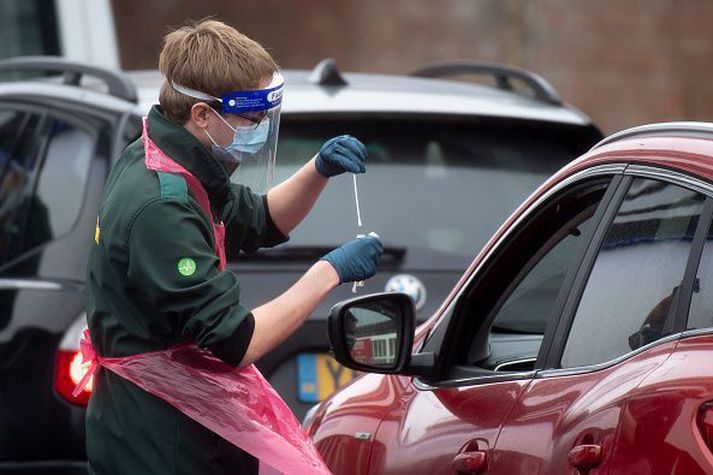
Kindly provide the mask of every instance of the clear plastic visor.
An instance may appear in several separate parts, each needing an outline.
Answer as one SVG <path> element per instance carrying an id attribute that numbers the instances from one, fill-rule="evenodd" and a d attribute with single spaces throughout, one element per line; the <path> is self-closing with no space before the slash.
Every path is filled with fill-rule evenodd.
<path id="1" fill-rule="evenodd" d="M 281 103 L 285 80 L 279 72 L 275 72 L 270 84 L 264 89 L 245 91 L 232 91 L 224 93 L 221 98 L 174 83 L 170 85 L 178 92 L 193 98 L 221 105 L 219 113 L 226 116 L 232 114 L 241 117 L 243 125 L 235 127 L 224 121 L 234 131 L 234 141 L 226 147 L 239 165 L 231 175 L 231 181 L 249 187 L 257 193 L 266 193 L 273 185 L 280 117 Z"/>
<path id="2" fill-rule="evenodd" d="M 249 146 L 256 148 L 255 144 L 249 144 L 256 138 L 260 141 L 263 134 L 267 135 L 265 142 L 255 151 L 233 151 L 234 154 L 239 154 L 239 164 L 237 168 L 231 175 L 231 181 L 251 188 L 256 193 L 266 193 L 273 185 L 280 120 L 280 105 L 266 112 L 265 116 L 256 127 L 242 127 L 237 129 L 236 137 L 240 142 L 242 133 L 249 136 L 242 138 L 247 141 Z"/>

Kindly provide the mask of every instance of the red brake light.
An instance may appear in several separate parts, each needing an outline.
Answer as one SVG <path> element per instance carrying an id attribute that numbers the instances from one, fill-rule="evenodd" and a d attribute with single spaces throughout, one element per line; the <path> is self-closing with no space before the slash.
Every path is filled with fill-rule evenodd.
<path id="1" fill-rule="evenodd" d="M 69 351 L 60 349 L 57 353 L 55 372 L 55 387 L 58 393 L 62 398 L 71 403 L 76 405 L 83 406 L 87 405 L 91 394 L 93 383 L 91 378 L 84 391 L 75 398 L 72 394 L 76 386 L 88 369 L 89 364 L 82 364 L 82 359 L 81 352 L 77 351 Z"/>

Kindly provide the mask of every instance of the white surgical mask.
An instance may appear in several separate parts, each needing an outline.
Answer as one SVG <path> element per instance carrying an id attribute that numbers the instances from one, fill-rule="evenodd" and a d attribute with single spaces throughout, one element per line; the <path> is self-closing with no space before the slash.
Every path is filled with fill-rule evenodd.
<path id="1" fill-rule="evenodd" d="M 266 117 L 256 126 L 242 126 L 234 127 L 224 118 L 214 110 L 213 111 L 234 134 L 233 139 L 229 145 L 225 146 L 219 145 L 205 129 L 205 132 L 212 144 L 211 150 L 215 157 L 224 162 L 231 174 L 246 157 L 246 155 L 252 155 L 258 152 L 263 147 L 267 140 L 270 128 L 270 120 Z"/>

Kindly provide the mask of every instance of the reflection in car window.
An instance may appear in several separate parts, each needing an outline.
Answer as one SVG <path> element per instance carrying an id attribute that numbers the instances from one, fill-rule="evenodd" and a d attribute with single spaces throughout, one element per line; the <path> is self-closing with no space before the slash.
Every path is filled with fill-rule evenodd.
<path id="1" fill-rule="evenodd" d="M 694 284 L 687 324 L 687 329 L 709 328 L 713 327 L 713 224 L 708 232 L 701 257 L 698 267 L 697 278 Z"/>
<path id="2" fill-rule="evenodd" d="M 5 263 L 71 230 L 81 210 L 94 143 L 92 135 L 59 119 L 48 119 L 41 128 L 45 133 L 36 133 L 38 117 L 30 114 L 9 112 L 0 114 L 0 263 Z M 39 164 L 37 158 L 41 149 L 44 158 Z"/>
<path id="3" fill-rule="evenodd" d="M 562 358 L 562 367 L 571 367 L 605 362 L 658 339 L 670 333 L 673 322 L 670 313 L 683 277 L 693 237 L 704 199 L 703 195 L 663 182 L 640 178 L 633 181 L 603 242 L 581 299 Z"/>
<path id="4" fill-rule="evenodd" d="M 579 154 L 586 140 L 571 131 L 565 133 L 510 124 L 505 125 L 429 120 L 363 118 L 359 120 L 286 121 L 281 126 L 275 177 L 277 182 L 289 176 L 300 166 L 316 154 L 325 139 L 343 133 L 353 134 L 366 144 L 369 154 L 366 174 L 358 177 L 359 192 L 364 223 L 368 230 L 379 232 L 387 245 L 407 248 L 404 266 L 461 271 L 515 208 L 550 175 Z M 314 209 L 299 228 L 295 230 L 287 246 L 332 246 L 364 230 L 357 229 L 351 176 L 346 174 L 332 179 Z"/>
<path id="5" fill-rule="evenodd" d="M 35 134 L 39 120 L 37 115 L 11 110 L 0 110 L 0 264 L 21 253 L 31 245 L 25 237 L 25 227 L 26 217 L 34 208 L 32 193 L 34 183 L 36 159 L 41 144 Z"/>

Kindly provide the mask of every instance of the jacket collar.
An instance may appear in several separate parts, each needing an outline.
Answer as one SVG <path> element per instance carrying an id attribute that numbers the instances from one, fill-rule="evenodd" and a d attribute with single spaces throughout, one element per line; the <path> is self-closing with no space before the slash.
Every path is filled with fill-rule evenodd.
<path id="1" fill-rule="evenodd" d="M 154 105 L 148 115 L 148 135 L 162 151 L 185 168 L 201 182 L 208 194 L 212 205 L 221 210 L 228 200 L 230 187 L 230 178 L 225 168 L 219 161 L 215 159 L 207 148 L 189 132 L 183 127 L 165 117 L 160 105 Z"/>

